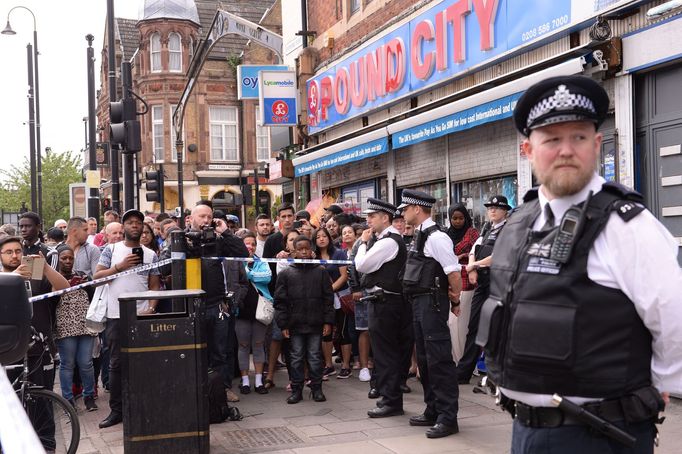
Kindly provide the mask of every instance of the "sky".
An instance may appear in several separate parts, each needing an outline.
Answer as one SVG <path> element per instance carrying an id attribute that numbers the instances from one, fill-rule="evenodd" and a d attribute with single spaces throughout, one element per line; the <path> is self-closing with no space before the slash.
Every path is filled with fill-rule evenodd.
<path id="1" fill-rule="evenodd" d="M 30 9 L 35 14 L 39 55 L 41 142 L 42 152 L 49 146 L 55 153 L 70 150 L 78 152 L 85 147 L 85 128 L 83 119 L 88 113 L 87 72 L 87 34 L 94 35 L 93 45 L 95 57 L 95 90 L 100 89 L 100 57 L 104 40 L 107 0 L 0 0 L 0 26 L 4 29 L 9 11 L 12 7 L 21 5 Z M 27 49 L 26 45 L 33 42 L 33 20 L 30 13 L 19 7 L 11 13 L 10 22 L 16 35 L 0 35 L 0 169 L 8 170 L 12 165 L 20 166 L 29 156 Z M 139 7 L 143 0 L 114 0 L 114 12 L 116 17 L 137 19 Z"/>

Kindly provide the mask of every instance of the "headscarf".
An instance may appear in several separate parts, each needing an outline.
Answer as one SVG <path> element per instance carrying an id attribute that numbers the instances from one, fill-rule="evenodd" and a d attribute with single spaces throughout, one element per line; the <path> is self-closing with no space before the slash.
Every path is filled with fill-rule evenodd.
<path id="1" fill-rule="evenodd" d="M 448 213 L 448 219 L 450 220 L 454 212 L 457 211 L 461 212 L 464 216 L 465 220 L 463 227 L 458 229 L 454 228 L 451 224 L 447 231 L 448 236 L 452 239 L 453 245 L 457 245 L 461 241 L 465 234 L 468 229 L 473 225 L 471 217 L 465 205 L 461 203 L 457 203 L 449 208 Z"/>

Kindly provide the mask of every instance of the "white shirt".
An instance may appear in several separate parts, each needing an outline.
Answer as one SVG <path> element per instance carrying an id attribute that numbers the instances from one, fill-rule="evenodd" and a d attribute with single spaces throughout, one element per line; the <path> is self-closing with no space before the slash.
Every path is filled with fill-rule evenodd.
<path id="1" fill-rule="evenodd" d="M 632 300 L 638 314 L 651 333 L 653 354 L 651 363 L 652 383 L 660 392 L 682 393 L 682 299 L 680 295 L 682 288 L 682 270 L 677 261 L 678 245 L 670 233 L 649 211 L 645 210 L 626 223 L 613 211 L 603 231 L 597 237 L 588 255 L 587 272 L 589 278 L 596 283 L 611 288 L 619 289 Z M 585 200 L 590 190 L 597 194 L 605 180 L 596 173 L 585 188 L 577 194 L 548 201 L 541 187 L 539 191 L 540 215 L 533 225 L 533 230 L 538 230 L 545 224 L 544 205 L 550 203 L 556 222 L 559 222 L 569 207 Z M 513 399 L 535 406 L 551 406 L 551 396 L 525 393 L 502 389 L 503 393 Z M 567 396 L 576 403 L 581 404 L 592 399 L 575 396 Z"/>
<path id="2" fill-rule="evenodd" d="M 367 249 L 367 244 L 361 244 L 358 248 L 357 253 L 354 260 L 356 269 L 359 273 L 368 274 L 377 271 L 383 264 L 396 258 L 399 252 L 399 245 L 394 241 L 378 241 L 392 233 L 400 235 L 398 231 L 393 226 L 389 226 L 380 233 L 377 237 L 377 241 L 369 251 Z"/>
<path id="3" fill-rule="evenodd" d="M 256 248 L 255 255 L 259 257 L 262 257 L 262 255 L 265 243 L 266 240 L 262 240 L 257 238 L 257 244 Z"/>
<path id="4" fill-rule="evenodd" d="M 434 232 L 428 237 L 424 247 L 424 255 L 433 258 L 438 261 L 446 275 L 455 272 L 461 272 L 461 266 L 457 258 L 454 253 L 454 246 L 451 239 L 446 233 L 439 230 Z M 420 230 L 422 231 L 436 224 L 431 218 L 427 218 L 420 226 L 415 229 L 415 231 Z"/>

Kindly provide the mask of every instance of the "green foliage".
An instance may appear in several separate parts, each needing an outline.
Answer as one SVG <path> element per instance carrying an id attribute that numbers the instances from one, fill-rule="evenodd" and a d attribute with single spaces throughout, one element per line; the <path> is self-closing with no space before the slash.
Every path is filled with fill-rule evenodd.
<path id="1" fill-rule="evenodd" d="M 79 155 L 69 151 L 62 153 L 47 152 L 42 155 L 42 180 L 43 222 L 44 226 L 50 226 L 57 218 L 68 219 L 69 215 L 69 183 L 82 182 L 81 167 L 81 159 Z M 8 170 L 0 170 L 0 179 L 2 183 L 0 190 L 0 207 L 7 211 L 19 211 L 23 201 L 30 208 L 31 193 L 30 180 L 30 165 L 27 157 L 21 166 L 13 166 Z"/>
<path id="2" fill-rule="evenodd" d="M 276 196 L 273 202 L 273 204 L 271 208 L 271 217 L 273 221 L 277 219 L 277 211 L 279 207 L 282 203 L 282 196 L 277 195 L 279 196 Z"/>
<path id="3" fill-rule="evenodd" d="M 232 73 L 236 78 L 237 71 L 237 67 L 242 63 L 241 59 L 242 58 L 237 55 L 228 55 L 226 58 L 229 67 L 230 67 Z"/>

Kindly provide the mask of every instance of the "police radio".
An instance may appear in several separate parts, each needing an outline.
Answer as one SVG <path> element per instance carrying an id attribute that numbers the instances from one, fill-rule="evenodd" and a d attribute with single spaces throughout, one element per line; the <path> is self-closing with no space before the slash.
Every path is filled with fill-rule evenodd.
<path id="1" fill-rule="evenodd" d="M 572 206 L 567 210 L 562 218 L 557 234 L 552 244 L 550 254 L 551 259 L 564 264 L 569 260 L 575 240 L 578 236 L 583 225 L 587 207 L 592 197 L 592 192 L 591 190 L 584 203 L 582 209 L 576 206 Z"/>

